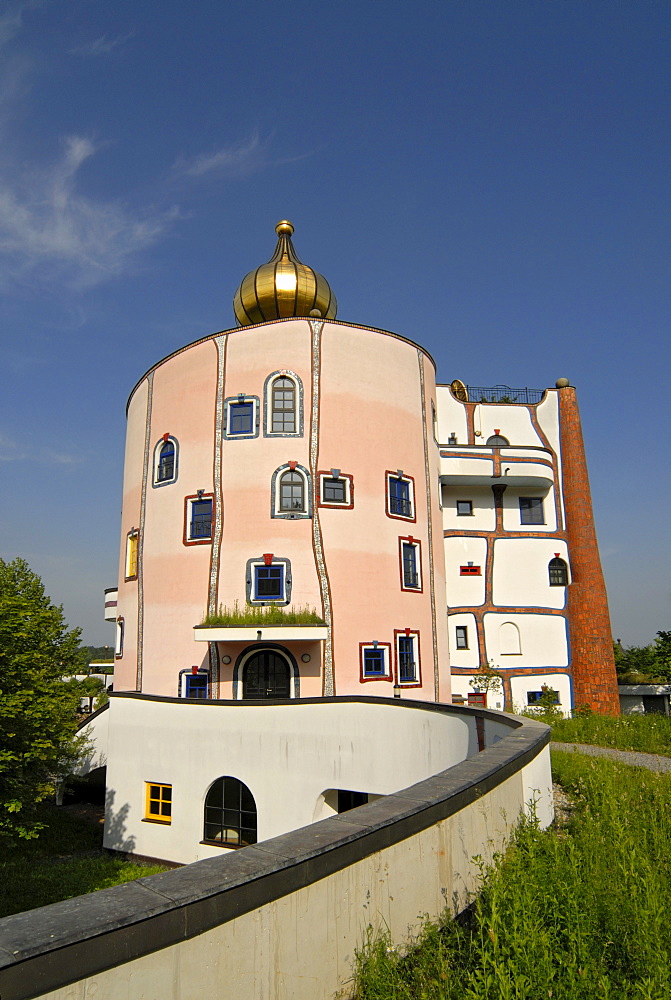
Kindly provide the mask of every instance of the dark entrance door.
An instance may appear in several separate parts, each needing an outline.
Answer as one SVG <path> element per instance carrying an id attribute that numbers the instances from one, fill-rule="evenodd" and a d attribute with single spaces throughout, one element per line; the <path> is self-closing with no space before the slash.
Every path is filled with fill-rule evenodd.
<path id="1" fill-rule="evenodd" d="M 243 674 L 243 699 L 278 699 L 290 697 L 290 677 L 289 666 L 286 660 L 274 651 L 266 649 L 253 654 L 248 660 L 244 667 Z"/>

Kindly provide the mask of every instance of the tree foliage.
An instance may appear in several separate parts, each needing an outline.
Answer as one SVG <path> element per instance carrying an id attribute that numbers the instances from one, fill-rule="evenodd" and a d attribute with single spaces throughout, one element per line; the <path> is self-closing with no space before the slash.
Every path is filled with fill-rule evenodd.
<path id="1" fill-rule="evenodd" d="M 68 773 L 83 750 L 81 738 L 76 737 L 76 711 L 80 696 L 79 686 L 63 683 L 62 676 L 76 672 L 79 662 L 79 629 L 68 630 L 61 607 L 52 604 L 40 579 L 21 558 L 8 563 L 0 559 L 0 839 L 33 838 L 42 826 L 36 819 L 37 804 L 54 792 L 57 781 Z"/>
<path id="2" fill-rule="evenodd" d="M 619 683 L 625 684 L 650 683 L 666 683 L 671 682 L 671 631 L 658 631 L 655 641 L 646 646 L 639 646 L 624 647 L 618 642 L 614 643 L 615 664 Z"/>

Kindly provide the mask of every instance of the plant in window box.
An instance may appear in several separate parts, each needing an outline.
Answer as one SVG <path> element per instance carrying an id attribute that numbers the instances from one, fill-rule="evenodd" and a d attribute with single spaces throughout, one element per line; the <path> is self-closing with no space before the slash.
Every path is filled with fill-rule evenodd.
<path id="1" fill-rule="evenodd" d="M 491 661 L 480 668 L 478 672 L 471 678 L 469 682 L 472 688 L 476 691 L 482 692 L 487 695 L 491 692 L 492 694 L 503 693 L 503 685 L 502 676 L 494 667 Z"/>
<path id="2" fill-rule="evenodd" d="M 324 625 L 324 620 L 317 614 L 315 609 L 308 606 L 298 608 L 268 605 L 256 605 L 246 604 L 242 609 L 236 600 L 231 608 L 221 605 L 216 613 L 211 615 L 205 615 L 200 624 L 205 627 L 220 627 L 254 625 L 260 626 L 279 625 Z"/>

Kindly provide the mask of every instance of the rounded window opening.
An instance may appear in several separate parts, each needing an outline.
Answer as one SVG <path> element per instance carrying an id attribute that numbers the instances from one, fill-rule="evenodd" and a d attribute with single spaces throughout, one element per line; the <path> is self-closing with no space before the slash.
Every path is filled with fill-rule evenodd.
<path id="1" fill-rule="evenodd" d="M 494 447 L 498 447 L 509 446 L 510 443 L 508 439 L 501 435 L 496 434 L 490 436 L 486 441 L 486 446 Z"/>
<path id="2" fill-rule="evenodd" d="M 252 654 L 244 665 L 242 677 L 243 700 L 289 699 L 291 695 L 291 672 L 290 667 L 286 659 L 274 650 L 264 649 Z"/>
<path id="3" fill-rule="evenodd" d="M 559 557 L 555 557 L 548 563 L 549 581 L 549 586 L 568 586 L 568 567 L 565 561 Z"/>
<path id="4" fill-rule="evenodd" d="M 244 847 L 257 843 L 257 812 L 255 800 L 249 788 L 236 778 L 227 776 L 216 779 L 207 792 L 204 811 L 204 842 L 232 848 Z"/>

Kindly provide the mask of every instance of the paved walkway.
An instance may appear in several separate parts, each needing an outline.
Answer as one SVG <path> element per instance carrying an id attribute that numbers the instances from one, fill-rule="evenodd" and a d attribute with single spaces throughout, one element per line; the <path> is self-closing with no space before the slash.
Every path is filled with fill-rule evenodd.
<path id="1" fill-rule="evenodd" d="M 653 754 L 607 748 L 584 744 L 550 742 L 551 749 L 559 751 L 573 751 L 588 755 L 605 757 L 623 762 L 630 765 L 644 767 L 652 771 L 663 772 L 671 772 L 671 757 L 667 757 Z"/>

